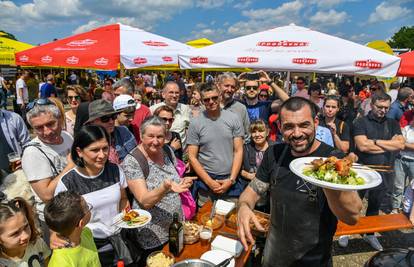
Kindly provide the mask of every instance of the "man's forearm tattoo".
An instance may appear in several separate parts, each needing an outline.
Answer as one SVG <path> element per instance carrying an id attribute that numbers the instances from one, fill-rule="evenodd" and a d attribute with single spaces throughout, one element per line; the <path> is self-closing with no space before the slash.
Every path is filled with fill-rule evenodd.
<path id="1" fill-rule="evenodd" d="M 269 183 L 264 182 L 256 178 L 254 178 L 249 184 L 250 187 L 259 195 L 261 195 L 265 193 L 269 188 Z"/>

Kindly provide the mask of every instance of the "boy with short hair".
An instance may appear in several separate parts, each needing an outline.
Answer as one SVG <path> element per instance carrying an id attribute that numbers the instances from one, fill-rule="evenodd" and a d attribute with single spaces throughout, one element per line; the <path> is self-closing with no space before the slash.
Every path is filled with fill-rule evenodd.
<path id="1" fill-rule="evenodd" d="M 56 232 L 63 239 L 68 240 L 69 246 L 61 249 L 54 249 L 48 267 L 82 266 L 86 266 L 90 267 L 101 266 L 96 246 L 94 242 L 91 230 L 85 227 L 90 220 L 92 207 L 85 201 L 83 197 L 73 192 L 68 191 L 59 193 L 50 202 L 46 204 L 44 211 L 45 220 L 50 229 Z"/>

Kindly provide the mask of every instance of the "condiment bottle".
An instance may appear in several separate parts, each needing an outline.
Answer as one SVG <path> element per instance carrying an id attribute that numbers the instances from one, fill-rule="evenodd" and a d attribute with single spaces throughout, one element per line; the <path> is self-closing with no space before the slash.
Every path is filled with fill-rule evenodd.
<path id="1" fill-rule="evenodd" d="M 173 217 L 173 221 L 170 226 L 169 229 L 169 250 L 174 256 L 178 256 L 181 252 L 183 248 L 184 236 L 183 225 L 178 219 L 178 213 L 174 213 Z"/>

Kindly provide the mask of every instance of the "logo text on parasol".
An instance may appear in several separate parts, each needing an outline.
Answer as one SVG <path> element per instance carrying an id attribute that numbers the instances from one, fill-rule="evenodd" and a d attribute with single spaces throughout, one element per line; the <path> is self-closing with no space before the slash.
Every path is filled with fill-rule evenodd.
<path id="1" fill-rule="evenodd" d="M 238 57 L 237 60 L 238 63 L 257 63 L 259 60 L 259 58 L 255 57 Z"/>
<path id="2" fill-rule="evenodd" d="M 356 67 L 372 69 L 378 69 L 382 68 L 382 63 L 377 61 L 369 60 L 359 60 L 354 62 Z"/>
<path id="3" fill-rule="evenodd" d="M 72 65 L 77 64 L 78 64 L 79 60 L 80 59 L 74 56 L 70 56 L 72 57 L 68 57 L 66 60 L 67 63 Z"/>
<path id="4" fill-rule="evenodd" d="M 197 64 L 204 64 L 208 63 L 208 58 L 206 57 L 194 57 L 190 58 L 190 63 Z"/>
<path id="5" fill-rule="evenodd" d="M 311 58 L 293 58 L 292 61 L 292 63 L 297 64 L 303 64 L 310 65 L 315 64 L 317 63 L 317 59 Z"/>
<path id="6" fill-rule="evenodd" d="M 107 65 L 108 65 L 109 60 L 103 57 L 96 59 L 94 63 L 96 65 L 102 66 Z"/>
<path id="7" fill-rule="evenodd" d="M 98 42 L 97 40 L 87 39 L 83 39 L 85 40 L 75 40 L 70 42 L 66 44 L 68 46 L 75 47 L 90 46 Z"/>
<path id="8" fill-rule="evenodd" d="M 51 63 L 53 59 L 51 56 L 47 55 L 42 57 L 41 58 L 41 62 L 46 63 Z"/>
<path id="9" fill-rule="evenodd" d="M 24 62 L 28 62 L 29 61 L 29 57 L 27 55 L 23 55 L 19 57 L 19 61 Z"/>
<path id="10" fill-rule="evenodd" d="M 258 41 L 257 46 L 272 47 L 302 47 L 309 46 L 310 43 L 309 42 L 301 41 L 291 41 L 284 40 L 280 41 L 265 41 L 259 42 Z"/>
<path id="11" fill-rule="evenodd" d="M 168 56 L 164 56 L 163 58 L 162 56 L 162 60 L 166 62 L 172 62 L 173 60 L 173 58 Z"/>
<path id="12" fill-rule="evenodd" d="M 168 46 L 168 44 L 164 42 L 158 41 L 154 41 L 148 40 L 150 41 L 143 41 L 142 43 L 148 46 L 163 47 Z"/>
<path id="13" fill-rule="evenodd" d="M 140 65 L 138 64 L 143 64 L 147 63 L 147 59 L 146 58 L 138 57 L 133 60 L 134 64 Z"/>

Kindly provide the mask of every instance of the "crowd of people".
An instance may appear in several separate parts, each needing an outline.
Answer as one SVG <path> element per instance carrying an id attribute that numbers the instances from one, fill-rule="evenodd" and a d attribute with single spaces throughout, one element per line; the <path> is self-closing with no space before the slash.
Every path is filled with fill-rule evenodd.
<path id="1" fill-rule="evenodd" d="M 368 198 L 367 216 L 383 213 L 404 213 L 414 223 L 414 92 L 408 83 L 392 82 L 388 91 L 384 83 L 372 78 L 368 80 L 323 78 L 311 80 L 304 77 L 292 77 L 291 81 L 282 75 L 261 71 L 237 75 L 227 72 L 208 76 L 207 82 L 201 82 L 199 77 L 182 77 L 180 72 L 163 75 L 153 73 L 137 74 L 122 78 L 90 76 L 86 78 L 73 71 L 66 80 L 59 74 L 48 74 L 43 82 L 36 85 L 34 94 L 27 83 L 34 76 L 24 69 L 13 86 L 1 78 L 0 141 L 0 166 L 2 173 L 21 172 L 33 193 L 33 198 L 1 194 L 0 215 L 0 266 L 22 266 L 27 263 L 31 266 L 115 266 L 120 259 L 128 266 L 145 266 L 149 254 L 162 248 L 168 241 L 168 228 L 177 212 L 181 221 L 195 216 L 182 194 L 188 194 L 199 208 L 209 201 L 222 199 L 238 203 L 238 234 L 246 250 L 248 242 L 254 242 L 249 225 L 253 221 L 258 229 L 262 228 L 253 213 L 253 209 L 271 213 L 271 224 L 263 257 L 263 266 L 332 266 L 332 241 L 338 219 L 351 225 L 356 223 L 362 208 L 362 198 Z M 382 183 L 378 187 L 358 192 L 338 191 L 317 187 L 301 179 L 289 170 L 289 164 L 293 159 L 306 156 L 331 156 L 343 157 L 347 154 L 362 164 L 378 164 L 392 168 L 395 172 L 381 173 Z M 113 224 L 113 218 L 129 207 L 149 210 L 153 219 L 144 227 L 134 230 L 122 230 Z M 7 155 L 13 151 L 21 155 L 21 166 L 11 169 Z M 376 250 L 384 249 L 374 234 L 362 236 Z M 7 110 L 7 97 L 14 93 L 14 111 Z M 348 246 L 348 236 L 341 236 L 338 245 Z"/>

